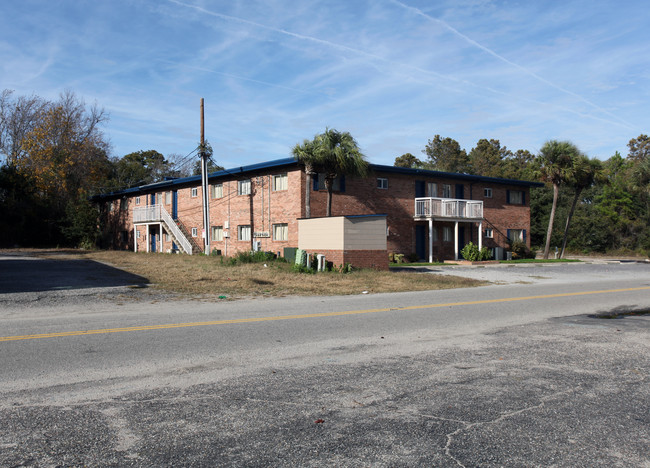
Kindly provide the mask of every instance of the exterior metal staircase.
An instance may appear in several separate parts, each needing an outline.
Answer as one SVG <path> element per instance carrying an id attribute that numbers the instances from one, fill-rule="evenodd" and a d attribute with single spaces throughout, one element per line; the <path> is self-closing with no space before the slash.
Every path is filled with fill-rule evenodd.
<path id="1" fill-rule="evenodd" d="M 133 216 L 133 220 L 134 224 L 141 224 L 154 222 L 158 222 L 162 224 L 163 228 L 172 238 L 174 242 L 182 251 L 191 255 L 196 251 L 201 252 L 201 248 L 197 248 L 196 243 L 191 241 L 191 236 L 187 236 L 187 230 L 183 231 L 178 224 L 165 209 L 163 205 L 158 204 L 142 207 L 138 207 L 134 209 Z"/>

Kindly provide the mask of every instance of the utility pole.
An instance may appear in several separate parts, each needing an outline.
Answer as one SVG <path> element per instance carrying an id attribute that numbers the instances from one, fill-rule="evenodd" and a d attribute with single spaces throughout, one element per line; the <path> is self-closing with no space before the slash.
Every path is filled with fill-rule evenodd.
<path id="1" fill-rule="evenodd" d="M 204 99 L 201 97 L 200 106 L 200 152 L 201 162 L 202 184 L 202 190 L 203 222 L 204 244 L 204 253 L 209 256 L 210 253 L 210 234 L 209 211 L 208 173 L 207 162 L 209 155 L 206 151 L 204 132 Z"/>

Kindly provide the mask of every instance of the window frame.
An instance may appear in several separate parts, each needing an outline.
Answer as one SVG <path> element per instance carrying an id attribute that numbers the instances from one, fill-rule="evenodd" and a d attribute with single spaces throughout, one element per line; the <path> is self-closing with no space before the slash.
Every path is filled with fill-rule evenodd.
<path id="1" fill-rule="evenodd" d="M 272 184 L 272 192 L 283 191 L 288 191 L 288 173 L 282 173 L 280 174 L 274 174 L 271 176 Z M 278 180 L 282 181 L 278 184 Z M 280 187 L 277 186 L 280 185 Z"/>
<path id="2" fill-rule="evenodd" d="M 493 196 L 493 189 L 489 187 L 484 187 L 484 198 L 492 198 Z"/>
<path id="3" fill-rule="evenodd" d="M 453 235 L 452 228 L 449 226 L 444 226 L 442 227 L 443 231 L 443 242 L 452 242 L 453 240 Z"/>
<path id="4" fill-rule="evenodd" d="M 376 188 L 379 189 L 384 190 L 388 190 L 389 187 L 388 182 L 388 178 L 381 177 L 377 177 L 377 183 Z"/>
<path id="5" fill-rule="evenodd" d="M 452 185 L 450 184 L 442 184 L 442 198 L 452 199 Z"/>
<path id="6" fill-rule="evenodd" d="M 507 232 L 508 242 L 512 243 L 515 242 L 520 242 L 525 243 L 526 241 L 526 230 L 524 229 L 508 229 Z M 513 235 L 515 232 L 519 234 L 519 235 L 516 240 L 515 238 L 514 240 Z"/>
<path id="7" fill-rule="evenodd" d="M 272 229 L 273 241 L 277 241 L 281 242 L 288 241 L 288 223 L 275 223 L 272 225 Z M 276 235 L 276 228 L 284 228 L 283 231 L 284 236 L 281 236 L 285 238 L 278 238 Z"/>
<path id="8" fill-rule="evenodd" d="M 435 182 L 427 182 L 427 194 L 429 198 L 436 198 L 438 195 L 438 184 Z"/>
<path id="9" fill-rule="evenodd" d="M 246 179 L 242 180 L 238 180 L 237 183 L 237 195 L 249 195 L 252 193 L 251 180 L 252 179 Z M 247 191 L 242 190 L 245 187 L 247 187 Z"/>
<path id="10" fill-rule="evenodd" d="M 494 237 L 493 229 L 491 228 L 486 228 L 484 233 L 484 237 L 489 239 L 493 239 Z"/>
<path id="11" fill-rule="evenodd" d="M 198 228 L 196 227 L 192 227 L 191 230 L 191 236 L 194 238 L 198 237 Z"/>
<path id="12" fill-rule="evenodd" d="M 140 196 L 136 196 L 138 197 L 135 197 L 135 205 L 140 205 Z"/>
<path id="13" fill-rule="evenodd" d="M 211 226 L 211 240 L 214 242 L 218 242 L 223 241 L 223 226 L 218 226 L 214 225 L 216 226 Z"/>
<path id="14" fill-rule="evenodd" d="M 525 205 L 525 191 L 521 190 L 507 190 L 507 203 L 513 205 L 521 205 L 521 206 Z M 515 201 L 514 199 L 513 201 L 513 195 L 515 195 L 516 193 L 515 199 L 520 197 L 520 199 Z"/>
<path id="15" fill-rule="evenodd" d="M 198 196 L 198 187 L 193 187 L 189 190 L 191 190 L 191 198 L 197 198 Z"/>
<path id="16" fill-rule="evenodd" d="M 223 183 L 219 183 L 215 184 L 211 184 L 211 197 L 212 199 L 216 199 L 223 198 Z"/>
<path id="17" fill-rule="evenodd" d="M 163 200 L 165 205 L 170 205 L 172 202 L 172 193 L 171 191 L 168 191 L 164 192 Z"/>
<path id="18" fill-rule="evenodd" d="M 237 228 L 237 240 L 240 241 L 247 241 L 245 242 L 251 241 L 252 237 L 251 226 L 250 224 L 248 225 L 238 225 Z M 248 234 L 246 239 L 242 235 L 245 230 L 247 230 Z"/>

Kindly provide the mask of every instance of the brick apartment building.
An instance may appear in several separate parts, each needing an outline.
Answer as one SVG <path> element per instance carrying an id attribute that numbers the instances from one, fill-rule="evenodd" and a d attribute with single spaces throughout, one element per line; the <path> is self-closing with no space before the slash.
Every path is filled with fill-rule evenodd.
<path id="1" fill-rule="evenodd" d="M 542 185 L 531 182 L 370 164 L 370 176 L 363 178 L 340 178 L 335 181 L 332 208 L 332 216 L 386 215 L 386 251 L 416 256 L 432 261 L 458 258 L 459 250 L 468 242 L 494 249 L 497 254 L 508 248 L 508 240 L 520 240 L 530 247 L 530 187 Z M 292 158 L 277 160 L 215 172 L 209 175 L 210 250 L 229 256 L 241 251 L 264 250 L 282 254 L 285 247 L 298 247 L 298 221 L 306 216 L 305 193 L 307 178 L 303 168 Z M 106 238 L 111 248 L 159 252 L 181 251 L 189 253 L 204 252 L 201 176 L 167 180 L 94 197 L 101 209 Z M 311 218 L 325 217 L 326 197 L 323 174 L 313 177 L 310 195 Z"/>

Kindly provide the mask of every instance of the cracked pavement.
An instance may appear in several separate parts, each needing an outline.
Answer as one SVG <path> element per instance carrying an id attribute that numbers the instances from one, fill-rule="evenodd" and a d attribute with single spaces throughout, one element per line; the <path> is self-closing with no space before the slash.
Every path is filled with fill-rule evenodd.
<path id="1" fill-rule="evenodd" d="M 503 328 L 454 345 L 436 343 L 424 336 L 410 338 L 416 347 L 395 343 L 395 352 L 377 354 L 372 341 L 355 346 L 353 361 L 336 359 L 347 350 L 333 347 L 328 359 L 316 365 L 302 366 L 297 358 L 228 379 L 206 378 L 205 383 L 128 391 L 128 382 L 113 382 L 124 389 L 96 399 L 72 388 L 42 389 L 42 399 L 17 392 L 6 395 L 0 409 L 0 466 L 273 466 L 591 466 L 650 466 L 647 447 L 650 440 L 650 416 L 648 342 L 650 327 L 647 317 L 627 317 L 621 320 L 600 320 L 581 316 Z M 197 369 L 176 369 L 179 380 Z"/>
<path id="2" fill-rule="evenodd" d="M 648 265 L 543 267 L 554 286 L 493 286 L 476 289 L 324 298 L 284 299 L 213 304 L 143 300 L 147 289 L 123 296 L 134 279 L 113 271 L 105 285 L 95 275 L 82 277 L 77 288 L 49 291 L 20 283 L 20 276 L 4 271 L 10 287 L 3 293 L 0 281 L 0 320 L 6 337 L 34 333 L 206 321 L 244 317 L 269 319 L 258 323 L 0 342 L 0 466 L 61 467 L 92 466 L 191 466 L 366 467 L 425 466 L 448 467 L 650 467 L 650 315 L 634 315 L 611 319 L 592 318 L 589 314 L 650 309 Z M 318 311 L 338 311 L 389 308 L 382 313 L 280 321 L 272 316 Z M 508 301 L 512 295 L 552 294 L 560 290 L 576 298 L 528 301 Z M 619 287 L 628 293 L 580 295 L 580 291 Z M 532 276 L 534 268 L 506 269 L 509 275 Z M 485 303 L 460 305 L 474 294 L 480 294 Z M 594 283 L 570 285 L 589 278 Z M 470 274 L 489 270 L 465 269 Z"/>

